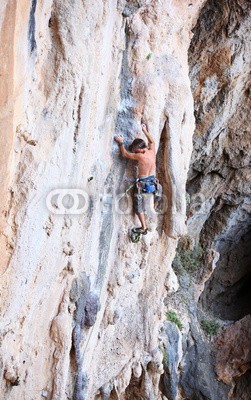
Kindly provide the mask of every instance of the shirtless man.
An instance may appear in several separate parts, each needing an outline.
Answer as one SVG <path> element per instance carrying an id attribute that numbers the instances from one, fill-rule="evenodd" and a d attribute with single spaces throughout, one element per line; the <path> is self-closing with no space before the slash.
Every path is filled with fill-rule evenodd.
<path id="1" fill-rule="evenodd" d="M 129 152 L 125 149 L 123 136 L 119 135 L 114 138 L 118 143 L 120 147 L 122 155 L 127 158 L 134 160 L 138 162 L 138 182 L 137 180 L 134 196 L 134 209 L 141 223 L 141 227 L 132 229 L 134 233 L 147 234 L 147 228 L 144 214 L 147 202 L 149 203 L 150 198 L 152 193 L 155 193 L 156 188 L 155 183 L 156 159 L 155 143 L 152 137 L 145 127 L 147 126 L 143 124 L 142 129 L 148 141 L 148 147 L 143 139 L 135 139 L 132 143 L 129 148 L 132 152 Z"/>

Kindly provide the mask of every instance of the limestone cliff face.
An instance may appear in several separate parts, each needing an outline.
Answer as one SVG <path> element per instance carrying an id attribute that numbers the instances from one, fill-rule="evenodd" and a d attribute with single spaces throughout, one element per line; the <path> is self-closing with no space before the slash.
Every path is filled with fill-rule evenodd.
<path id="1" fill-rule="evenodd" d="M 235 336 L 240 342 L 241 323 L 247 329 L 249 318 L 243 318 L 249 312 L 225 305 L 231 293 L 243 306 L 248 303 L 237 294 L 248 283 L 248 263 L 244 262 L 244 253 L 247 249 L 249 204 L 248 168 L 249 164 L 248 113 L 250 98 L 248 67 L 250 55 L 249 1 L 220 2 L 197 0 L 149 1 L 101 0 L 90 2 L 63 0 L 2 1 L 0 14 L 1 32 L 1 145 L 0 172 L 2 195 L 0 222 L 1 276 L 1 312 L 0 397 L 6 399 L 96 400 L 101 399 L 174 399 L 189 398 L 218 400 L 226 397 L 234 378 L 246 378 L 248 356 L 243 348 L 234 367 L 224 368 L 218 363 L 215 370 L 224 383 L 216 382 L 214 368 L 215 360 L 199 327 L 197 309 L 220 313 L 222 320 L 238 321 Z M 129 242 L 128 229 L 137 222 L 132 213 L 130 196 L 124 195 L 136 172 L 133 164 L 122 159 L 113 138 L 115 133 L 123 134 L 128 145 L 139 129 L 142 121 L 146 123 L 157 143 L 157 173 L 163 184 L 166 209 L 148 219 L 149 233 L 137 244 Z M 208 247 L 203 267 L 195 280 L 177 270 L 177 257 L 172 269 L 178 238 L 186 235 L 187 227 L 192 240 L 200 239 Z M 176 309 L 182 318 L 182 333 L 165 316 L 166 306 Z M 220 335 L 217 342 L 225 346 L 234 329 L 231 325 L 231 330 Z M 247 393 L 245 380 L 233 387 L 233 393 Z M 186 201 L 186 184 L 190 197 L 188 211 Z M 237 257 L 241 268 L 233 268 Z M 169 362 L 165 358 L 165 349 L 169 349 Z M 231 366 L 231 350 L 226 361 Z M 235 373 L 240 366 L 244 374 Z"/>
<path id="2" fill-rule="evenodd" d="M 188 227 L 189 234 L 203 243 L 205 247 L 213 247 L 219 254 L 219 259 L 206 284 L 199 301 L 200 313 L 209 312 L 211 316 L 218 319 L 224 328 L 217 341 L 216 370 L 219 380 L 232 385 L 229 395 L 237 399 L 248 399 L 250 395 L 250 344 L 248 340 L 250 328 L 250 262 L 251 258 L 250 247 L 250 223 L 251 219 L 250 196 L 250 150 L 251 134 L 249 118 L 251 104 L 250 91 L 251 37 L 250 27 L 251 19 L 251 7 L 248 1 L 217 1 L 209 0 L 201 12 L 194 33 L 189 52 L 190 76 L 195 105 L 196 128 L 193 140 L 194 145 L 187 186 L 187 190 L 190 196 Z"/>
<path id="3" fill-rule="evenodd" d="M 193 149 L 187 183 L 187 216 L 188 236 L 181 238 L 173 264 L 180 286 L 177 292 L 167 296 L 167 305 L 177 310 L 183 319 L 182 338 L 178 330 L 174 332 L 169 323 L 165 324 L 166 348 L 170 358 L 161 381 L 162 390 L 169 399 L 179 399 L 179 393 L 187 399 L 250 399 L 250 329 L 250 228 L 250 144 L 251 134 L 249 121 L 250 105 L 250 65 L 251 59 L 250 36 L 251 10 L 249 1 L 221 1 L 207 0 L 193 30 L 194 35 L 189 50 L 189 59 L 191 86 L 193 92 L 196 126 L 193 138 Z"/>
<path id="4" fill-rule="evenodd" d="M 203 2 L 119 1 L 109 0 L 92 2 L 52 0 L 1 2 L 1 40 L 3 57 L 1 99 L 4 112 L 2 122 L 4 150 L 1 158 L 3 199 L 1 218 L 1 252 L 7 255 L 1 261 L 1 312 L 1 397 L 11 399 L 64 399 L 153 398 L 161 396 L 158 385 L 163 368 L 158 332 L 164 316 L 165 281 L 171 291 L 176 288 L 177 282 L 171 268 L 178 236 L 185 233 L 185 186 L 191 152 L 194 127 L 193 102 L 188 74 L 187 54 L 193 25 Z M 119 200 L 119 196 L 130 184 L 133 170 L 130 164 L 121 159 L 118 148 L 113 139 L 115 133 L 123 133 L 128 144 L 139 128 L 142 120 L 147 124 L 157 143 L 159 172 L 168 202 L 168 211 L 149 220 L 150 233 L 138 244 L 129 243 L 128 229 L 133 223 L 133 215 L 125 199 Z"/>

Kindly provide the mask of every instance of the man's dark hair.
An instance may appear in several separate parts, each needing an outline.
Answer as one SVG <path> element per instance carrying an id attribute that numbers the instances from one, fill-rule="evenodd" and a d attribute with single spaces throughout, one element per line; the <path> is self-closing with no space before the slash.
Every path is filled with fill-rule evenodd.
<path id="1" fill-rule="evenodd" d="M 129 147 L 129 150 L 132 151 L 134 147 L 135 148 L 142 149 L 147 148 L 147 146 L 144 140 L 139 138 L 137 139 L 135 139 L 131 144 Z"/>

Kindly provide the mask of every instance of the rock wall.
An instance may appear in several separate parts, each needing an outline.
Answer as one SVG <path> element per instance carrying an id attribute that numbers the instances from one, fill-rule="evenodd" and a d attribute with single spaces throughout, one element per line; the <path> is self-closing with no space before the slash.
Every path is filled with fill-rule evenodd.
<path id="1" fill-rule="evenodd" d="M 199 1 L 99 0 L 90 2 L 63 0 L 5 1 L 0 5 L 1 43 L 1 136 L 0 177 L 1 181 L 0 246 L 1 251 L 0 396 L 5 399 L 98 400 L 225 399 L 229 397 L 247 400 L 250 392 L 250 356 L 247 337 L 250 327 L 248 286 L 250 279 L 249 231 L 250 213 L 250 129 L 248 123 L 250 104 L 250 2 L 242 0 Z M 132 212 L 131 195 L 124 195 L 137 172 L 134 164 L 121 158 L 114 134 L 123 133 L 126 145 L 138 134 L 142 122 L 146 123 L 157 144 L 157 172 L 165 190 L 162 210 L 148 218 L 149 233 L 137 244 L 129 242 L 128 230 L 138 222 Z M 205 314 L 219 319 L 221 329 L 215 342 L 202 331 L 201 322 Z M 175 309 L 181 320 L 179 328 L 166 318 L 166 309 Z M 194 244 L 198 239 L 205 249 L 202 257 Z M 184 265 L 192 261 L 193 273 Z"/>
<path id="2" fill-rule="evenodd" d="M 231 398 L 236 399 L 250 399 L 250 289 L 250 171 L 250 145 L 251 133 L 249 123 L 250 97 L 250 28 L 251 18 L 249 1 L 220 1 L 208 0 L 202 10 L 193 31 L 194 35 L 189 50 L 190 79 L 194 100 L 196 127 L 193 139 L 193 150 L 187 182 L 187 217 L 188 235 L 180 239 L 173 265 L 179 284 L 179 288 L 176 293 L 168 294 L 166 301 L 167 307 L 176 311 L 183 326 L 180 332 L 169 326 L 169 322 L 164 325 L 164 339 L 167 363 L 161 381 L 161 389 L 168 399 L 207 399 L 214 400 Z"/>
<path id="3" fill-rule="evenodd" d="M 3 111 L 1 122 L 3 149 L 1 159 L 2 198 L 1 223 L 1 254 L 7 254 L 1 260 L 1 397 L 7 399 L 89 399 L 135 398 L 154 399 L 161 398 L 158 385 L 163 368 L 158 332 L 164 317 L 165 284 L 170 291 L 177 289 L 177 282 L 171 268 L 178 236 L 185 233 L 185 186 L 192 146 L 192 136 L 194 128 L 193 102 L 188 75 L 187 54 L 194 22 L 204 1 L 119 1 L 109 0 L 92 2 L 52 0 L 12 1 L 1 2 L 1 49 L 2 69 L 1 104 Z M 122 133 L 128 145 L 143 120 L 156 140 L 158 150 L 158 168 L 169 210 L 148 220 L 150 233 L 138 244 L 129 243 L 128 228 L 134 223 L 129 198 L 119 198 L 131 182 L 135 167 L 121 158 L 117 145 L 113 142 L 114 133 Z"/>
<path id="4" fill-rule="evenodd" d="M 247 341 L 247 333 L 250 328 L 250 292 L 248 288 L 250 284 L 250 220 L 251 216 L 250 199 L 250 147 L 251 133 L 249 124 L 250 96 L 250 68 L 251 56 L 250 39 L 251 7 L 248 1 L 217 1 L 209 0 L 202 10 L 195 29 L 189 52 L 190 76 L 195 105 L 196 128 L 193 140 L 193 151 L 187 184 L 187 190 L 189 194 L 188 229 L 190 236 L 200 241 L 206 248 L 212 247 L 219 253 L 219 260 L 209 275 L 199 300 L 197 316 L 206 313 L 209 319 L 217 318 L 223 331 L 210 351 L 216 354 L 216 359 L 211 362 L 216 364 L 215 370 L 220 380 L 231 386 L 228 395 L 236 399 L 248 399 L 250 395 L 250 386 L 248 382 L 250 378 L 250 345 Z M 218 385 L 211 380 L 211 394 Z M 212 395 L 207 398 L 222 398 Z M 228 347 L 228 353 L 222 349 Z"/>
<path id="5" fill-rule="evenodd" d="M 0 55 L 1 59 L 0 72 L 1 76 L 0 97 L 1 118 L 0 122 L 2 132 L 0 140 L 1 149 L 2 149 L 0 161 L 0 180 L 2 189 L 0 211 L 0 229 L 1 233 L 0 237 L 1 255 L 1 271 L 4 271 L 9 261 L 12 247 L 12 243 L 8 238 L 7 230 L 10 236 L 12 231 L 6 226 L 6 221 L 8 214 L 8 202 L 11 202 L 11 192 L 8 196 L 7 188 L 10 177 L 10 167 L 11 163 L 13 142 L 14 138 L 13 127 L 14 108 L 13 104 L 14 98 L 14 84 L 13 80 L 14 58 L 15 15 L 16 11 L 15 2 L 1 3 L 1 44 Z"/>
<path id="6" fill-rule="evenodd" d="M 218 2 L 208 1 L 201 14 L 190 49 L 191 79 L 195 102 L 196 130 L 194 137 L 194 148 L 187 187 L 192 199 L 191 213 L 193 214 L 189 219 L 189 228 L 196 237 L 204 232 L 205 240 L 209 241 L 215 240 L 217 249 L 224 253 L 224 242 L 235 242 L 234 247 L 240 242 L 240 237 L 247 233 L 250 219 L 250 188 L 248 183 L 250 178 L 250 130 L 248 124 L 248 116 L 250 105 L 250 32 L 249 28 L 250 18 L 250 2 L 226 1 Z"/>

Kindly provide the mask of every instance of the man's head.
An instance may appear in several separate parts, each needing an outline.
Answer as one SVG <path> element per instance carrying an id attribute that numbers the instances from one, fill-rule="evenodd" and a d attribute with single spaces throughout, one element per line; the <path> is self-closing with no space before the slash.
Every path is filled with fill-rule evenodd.
<path id="1" fill-rule="evenodd" d="M 144 140 L 139 138 L 138 138 L 136 139 L 135 139 L 129 147 L 129 149 L 130 151 L 135 153 L 140 152 L 144 149 L 148 148 L 147 147 L 147 146 Z"/>

